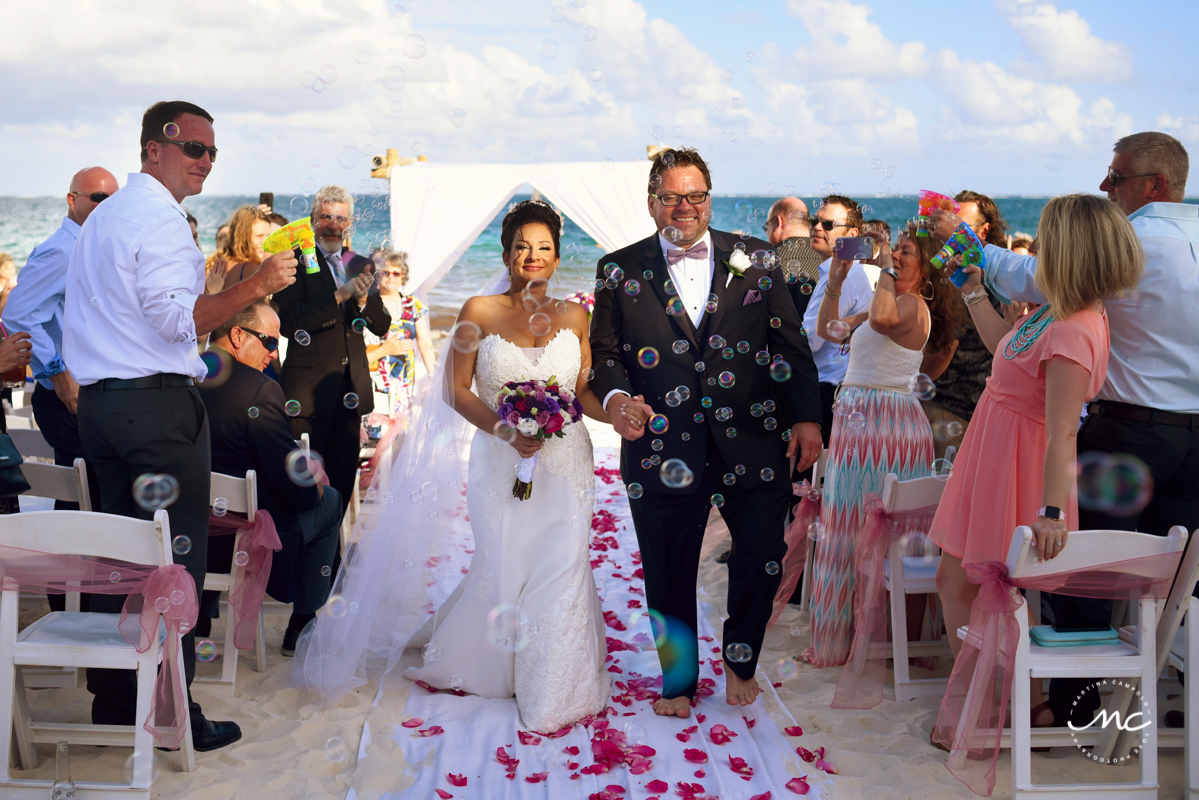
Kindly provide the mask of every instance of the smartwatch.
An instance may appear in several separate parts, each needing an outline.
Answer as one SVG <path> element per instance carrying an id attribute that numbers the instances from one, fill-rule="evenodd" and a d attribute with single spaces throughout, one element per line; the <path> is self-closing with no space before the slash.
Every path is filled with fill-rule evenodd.
<path id="1" fill-rule="evenodd" d="M 890 275 L 893 279 L 897 281 L 899 276 L 896 270 L 890 267 L 887 267 L 880 270 L 880 273 Z"/>
<path id="2" fill-rule="evenodd" d="M 1045 506 L 1038 511 L 1037 516 L 1064 522 L 1064 511 L 1059 508 L 1051 506 Z"/>

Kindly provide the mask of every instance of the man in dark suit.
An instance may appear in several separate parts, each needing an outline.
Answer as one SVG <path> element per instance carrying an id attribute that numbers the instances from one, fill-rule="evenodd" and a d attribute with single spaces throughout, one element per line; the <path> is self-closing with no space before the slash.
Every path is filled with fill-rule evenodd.
<path id="1" fill-rule="evenodd" d="M 600 260 L 591 336 L 595 389 L 624 439 L 620 464 L 641 549 L 648 606 L 655 615 L 655 636 L 667 636 L 659 651 L 664 677 L 662 697 L 654 706 L 658 714 L 687 717 L 697 686 L 696 580 L 701 544 L 711 504 L 720 508 L 735 545 L 729 564 L 728 616 L 723 633 L 729 704 L 749 705 L 759 690 L 753 678 L 785 551 L 784 528 L 790 494 L 788 458 L 798 453 L 803 468 L 814 462 L 821 450 L 818 377 L 798 315 L 766 243 L 710 229 L 710 175 L 697 151 L 686 149 L 660 152 L 650 170 L 648 206 L 659 233 Z M 623 413 L 629 403 L 641 403 L 647 416 L 657 409 L 663 416 L 636 427 Z"/>
<path id="2" fill-rule="evenodd" d="M 279 384 L 265 376 L 262 371 L 277 357 L 281 323 L 276 312 L 263 301 L 249 307 L 213 332 L 209 348 L 220 364 L 199 387 L 209 417 L 213 471 L 240 477 L 250 468 L 257 472 L 258 506 L 271 514 L 283 547 L 274 557 L 266 591 L 276 600 L 293 603 L 293 613 L 284 636 L 282 655 L 293 656 L 298 635 L 328 598 L 339 538 L 342 502 L 337 490 L 317 482 L 315 486 L 302 485 L 290 477 L 286 464 L 289 453 L 297 449 L 284 407 L 284 394 Z M 228 535 L 209 539 L 208 571 L 225 573 L 231 569 L 234 536 Z"/>
<path id="3" fill-rule="evenodd" d="M 340 493 L 343 513 L 352 492 L 360 453 L 360 419 L 374 410 L 373 391 L 362 331 L 368 328 L 379 337 L 386 336 L 392 319 L 377 294 L 368 294 L 373 282 L 373 267 L 369 265 L 359 274 L 349 275 L 341 260 L 342 242 L 353 213 L 353 198 L 345 188 L 326 185 L 314 195 L 311 223 L 317 238 L 318 272 L 297 271 L 296 282 L 275 296 L 284 335 L 291 341 L 280 378 L 286 400 L 299 402 L 300 409 L 290 422 L 295 439 L 308 432 L 312 449 L 322 456 L 330 484 Z"/>

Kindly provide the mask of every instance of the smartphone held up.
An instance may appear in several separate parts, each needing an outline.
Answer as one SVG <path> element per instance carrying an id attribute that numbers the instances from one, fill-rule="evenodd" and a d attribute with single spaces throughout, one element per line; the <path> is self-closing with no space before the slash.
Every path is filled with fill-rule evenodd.
<path id="1" fill-rule="evenodd" d="M 880 249 L 879 243 L 875 238 L 868 236 L 858 236 L 856 237 L 840 237 L 835 240 L 835 256 L 838 260 L 851 261 L 866 261 L 874 259 L 879 255 Z"/>

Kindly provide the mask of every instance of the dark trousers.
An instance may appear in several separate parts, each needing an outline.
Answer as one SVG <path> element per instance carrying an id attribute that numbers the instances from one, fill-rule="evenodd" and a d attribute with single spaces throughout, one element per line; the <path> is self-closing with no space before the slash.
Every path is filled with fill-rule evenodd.
<path id="1" fill-rule="evenodd" d="M 77 415 L 72 414 L 54 391 L 37 384 L 33 393 L 31 404 L 36 423 L 46 441 L 54 450 L 55 465 L 72 467 L 76 458 L 85 458 L 79 435 Z M 101 510 L 101 500 L 98 480 L 92 461 L 86 460 L 91 506 L 93 510 Z M 47 598 L 52 612 L 65 610 L 65 595 L 51 593 Z M 55 500 L 54 510 L 79 510 L 79 504 L 67 501 Z M 86 611 L 90 609 L 90 596 L 84 595 L 81 599 L 81 610 Z"/>
<path id="2" fill-rule="evenodd" d="M 1085 419 L 1078 435 L 1078 452 L 1128 453 L 1141 459 L 1149 469 L 1154 485 L 1151 501 L 1140 512 L 1125 516 L 1080 508 L 1080 529 L 1132 530 L 1162 536 L 1166 535 L 1171 526 L 1180 525 L 1192 532 L 1199 527 L 1199 429 L 1121 419 L 1094 413 Z M 1109 625 L 1114 601 L 1055 595 L 1048 595 L 1055 622 L 1078 625 Z M 1050 684 L 1049 702 L 1059 725 L 1064 725 L 1074 700 L 1093 680 L 1056 678 Z M 1091 722 L 1094 712 L 1092 708 L 1077 712 L 1084 719 L 1076 719 L 1076 725 Z"/>
<path id="3" fill-rule="evenodd" d="M 298 513 L 298 528 L 277 528 L 283 549 L 274 554 L 266 591 L 278 601 L 293 604 L 293 613 L 302 615 L 315 613 L 326 601 L 330 593 L 334 575 L 333 566 L 338 551 L 342 503 L 337 491 L 329 485 L 315 507 Z M 228 573 L 232 567 L 234 535 L 223 535 L 210 538 L 208 552 L 208 571 L 216 573 Z M 211 617 L 217 617 L 219 592 L 204 592 L 201 612 Z M 329 574 L 321 573 L 328 566 Z"/>
<path id="4" fill-rule="evenodd" d="M 321 456 L 330 484 L 340 495 L 343 514 L 349 504 L 359 463 L 361 419 L 356 410 L 341 408 L 335 416 L 317 418 L 297 417 L 291 420 L 293 435 L 298 440 L 304 432 L 309 434 L 311 449 Z"/>
<path id="5" fill-rule="evenodd" d="M 96 384 L 80 388 L 79 427 L 83 448 L 99 479 L 102 512 L 149 520 L 154 515 L 135 502 L 132 490 L 134 480 L 146 473 L 173 475 L 181 488 L 178 499 L 167 508 L 172 539 L 185 535 L 192 542 L 188 552 L 173 554 L 174 562 L 183 565 L 194 579 L 199 593 L 206 573 L 211 466 L 208 417 L 196 387 L 107 390 Z M 136 725 L 136 676 L 132 670 L 88 669 L 88 690 L 93 694 L 92 719 L 95 724 Z M 191 685 L 195 671 L 195 630 L 182 636 L 182 651 L 187 686 Z M 126 597 L 113 595 L 92 595 L 91 611 L 119 613 Z M 193 729 L 204 721 L 198 703 L 189 702 Z"/>
<path id="6" fill-rule="evenodd" d="M 722 479 L 728 468 L 709 439 L 703 478 L 695 494 L 677 495 L 646 492 L 642 497 L 629 502 L 640 548 L 648 607 L 666 618 L 667 642 L 658 648 L 664 676 L 662 697 L 695 696 L 698 674 L 696 582 L 702 542 L 709 515 L 711 495 L 720 494 L 725 500 L 720 512 L 729 529 L 734 546 L 729 560 L 728 615 L 722 635 L 726 649 L 736 643 L 750 647 L 749 660 L 724 665 L 746 681 L 753 678 L 781 573 L 769 574 L 765 567 L 770 561 L 781 565 L 785 553 L 784 528 L 791 488 L 787 482 L 751 491 L 725 485 Z"/>

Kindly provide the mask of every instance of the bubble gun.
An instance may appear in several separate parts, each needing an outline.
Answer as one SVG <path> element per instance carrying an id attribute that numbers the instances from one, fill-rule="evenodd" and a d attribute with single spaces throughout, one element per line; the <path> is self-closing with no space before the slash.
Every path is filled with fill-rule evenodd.
<path id="1" fill-rule="evenodd" d="M 937 269 L 943 269 L 948 261 L 955 256 L 962 256 L 962 265 L 949 278 L 952 283 L 959 288 L 967 281 L 968 275 L 964 268 L 971 264 L 983 267 L 985 263 L 985 258 L 982 244 L 969 226 L 963 221 L 957 227 L 943 247 L 929 262 Z"/>
<path id="2" fill-rule="evenodd" d="M 960 206 L 954 199 L 930 190 L 920 190 L 918 196 L 919 210 L 917 218 L 917 229 L 916 236 L 923 238 L 929 237 L 930 211 L 940 209 L 938 210 L 950 211 L 956 215 L 960 212 Z"/>
<path id="3" fill-rule="evenodd" d="M 308 217 L 303 217 L 271 233 L 263 242 L 262 246 L 265 253 L 272 254 L 296 249 L 300 250 L 306 273 L 311 274 L 319 273 L 320 269 L 315 252 L 316 245 L 315 236 Z"/>

